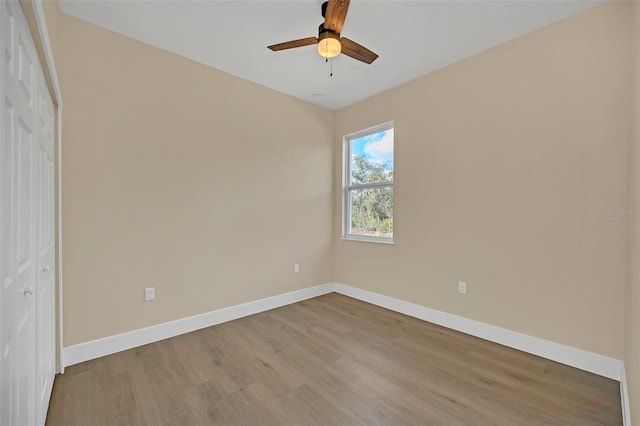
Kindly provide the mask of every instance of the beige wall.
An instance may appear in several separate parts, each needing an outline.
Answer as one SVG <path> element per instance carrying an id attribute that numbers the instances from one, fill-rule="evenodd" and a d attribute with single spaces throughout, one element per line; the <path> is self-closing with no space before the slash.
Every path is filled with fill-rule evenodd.
<path id="1" fill-rule="evenodd" d="M 335 113 L 319 108 L 62 14 L 56 16 L 56 60 L 65 103 L 64 152 L 65 346 L 334 280 L 513 330 L 618 358 L 623 358 L 626 236 L 626 219 L 606 216 L 605 210 L 628 209 L 626 159 L 629 138 L 630 24 L 628 3 L 608 3 Z M 389 246 L 339 240 L 341 196 L 341 135 L 391 120 L 396 122 L 396 244 Z M 142 302 L 142 289 L 155 285 L 158 299 L 151 304 Z M 455 292 L 458 280 L 468 281 L 469 293 L 462 297 Z M 300 274 L 291 273 L 294 262 L 302 264 Z"/>
<path id="2" fill-rule="evenodd" d="M 58 16 L 58 69 L 64 101 L 63 152 L 64 334 L 65 346 L 161 323 L 330 281 L 332 277 L 332 163 L 333 113 L 103 29 L 63 14 Z M 143 287 L 156 287 L 156 302 L 143 302 Z M 300 263 L 300 273 L 293 275 L 293 263 Z"/>
<path id="3" fill-rule="evenodd" d="M 626 297 L 626 318 L 625 351 L 624 357 L 632 418 L 640 420 L 640 260 L 640 217 L 628 217 L 628 224 L 628 285 Z M 629 176 L 628 187 L 629 208 L 637 214 L 640 210 L 640 80 L 640 2 L 633 2 L 631 8 L 632 32 L 632 79 L 630 83 L 633 104 L 630 110 L 631 134 L 628 161 Z"/>
<path id="4" fill-rule="evenodd" d="M 339 240 L 341 229 L 335 228 L 335 280 L 344 283 L 552 341 L 621 359 L 623 354 L 623 302 L 625 285 L 625 218 L 607 217 L 604 210 L 626 209 L 626 154 L 628 135 L 630 25 L 628 3 L 608 3 L 361 102 L 337 113 L 334 167 L 335 224 L 339 224 L 341 211 L 341 136 L 393 119 L 395 123 L 395 246 Z M 457 295 L 457 281 L 468 282 L 468 295 Z"/>
<path id="5" fill-rule="evenodd" d="M 45 16 L 47 27 L 48 35 L 51 46 L 52 52 L 54 56 L 54 61 L 58 54 L 58 17 L 60 13 L 59 4 L 59 0 L 46 0 L 42 1 L 42 5 Z M 20 0 L 25 1 L 27 0 Z"/>

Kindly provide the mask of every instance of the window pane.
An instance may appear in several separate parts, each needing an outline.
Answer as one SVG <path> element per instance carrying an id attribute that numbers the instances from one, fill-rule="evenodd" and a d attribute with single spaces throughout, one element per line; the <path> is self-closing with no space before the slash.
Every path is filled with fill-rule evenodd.
<path id="1" fill-rule="evenodd" d="M 351 178 L 351 184 L 361 184 L 385 182 L 392 182 L 393 178 L 394 162 L 393 164 L 394 132 L 392 128 L 384 131 L 359 138 L 351 140 L 351 156 L 350 160 Z"/>
<path id="2" fill-rule="evenodd" d="M 393 187 L 382 187 L 384 188 L 366 189 L 354 189 L 350 190 L 351 213 L 350 234 L 355 235 L 393 238 Z"/>

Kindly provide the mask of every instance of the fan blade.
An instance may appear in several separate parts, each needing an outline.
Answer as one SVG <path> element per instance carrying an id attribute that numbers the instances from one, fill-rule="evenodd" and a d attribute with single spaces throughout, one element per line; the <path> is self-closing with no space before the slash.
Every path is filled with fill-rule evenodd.
<path id="1" fill-rule="evenodd" d="M 326 9 L 324 26 L 326 29 L 330 29 L 338 33 L 341 33 L 349 6 L 350 0 L 328 0 L 327 11 Z"/>
<path id="2" fill-rule="evenodd" d="M 308 38 L 300 39 L 281 43 L 269 46 L 268 47 L 271 51 L 276 51 L 294 48 L 306 46 L 318 43 L 317 38 L 313 37 Z"/>
<path id="3" fill-rule="evenodd" d="M 370 64 L 378 58 L 378 55 L 364 47 L 353 41 L 349 39 L 343 37 L 340 41 L 341 41 L 341 53 L 342 53 L 354 59 L 361 61 L 365 63 Z"/>

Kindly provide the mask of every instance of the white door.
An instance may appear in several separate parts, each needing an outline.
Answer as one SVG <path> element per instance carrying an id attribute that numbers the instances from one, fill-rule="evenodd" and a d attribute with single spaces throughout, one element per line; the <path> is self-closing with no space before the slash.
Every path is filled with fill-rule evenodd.
<path id="1" fill-rule="evenodd" d="M 41 115 L 49 114 L 48 105 L 40 115 L 42 77 L 33 41 L 19 3 L 14 0 L 1 0 L 0 5 L 0 43 L 1 47 L 0 72 L 0 289 L 0 425 L 25 425 L 43 424 L 46 407 L 41 404 L 49 397 L 41 392 L 51 385 L 51 379 L 44 371 L 50 369 L 51 358 L 55 352 L 53 337 L 48 330 L 54 334 L 52 268 L 45 272 L 44 266 L 53 265 L 53 188 L 53 148 L 48 139 L 48 125 L 41 125 Z"/>
<path id="2" fill-rule="evenodd" d="M 44 424 L 55 373 L 55 278 L 54 267 L 55 263 L 54 192 L 54 108 L 43 74 L 39 71 L 37 89 L 38 99 L 37 132 L 38 146 L 37 161 L 38 190 L 37 197 L 37 245 L 36 304 L 36 424 L 40 425 Z"/>

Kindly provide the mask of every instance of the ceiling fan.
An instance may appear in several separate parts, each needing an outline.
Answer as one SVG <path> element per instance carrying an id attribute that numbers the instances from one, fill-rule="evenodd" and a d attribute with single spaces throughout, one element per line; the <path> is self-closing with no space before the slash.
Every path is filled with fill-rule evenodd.
<path id="1" fill-rule="evenodd" d="M 286 42 L 272 45 L 267 47 L 272 51 L 276 51 L 318 44 L 318 53 L 326 59 L 334 57 L 341 53 L 368 64 L 370 64 L 378 58 L 378 55 L 357 43 L 347 38 L 340 36 L 346 16 L 350 0 L 327 0 L 322 5 L 322 15 L 326 20 L 319 26 L 318 37 L 310 37 Z"/>

